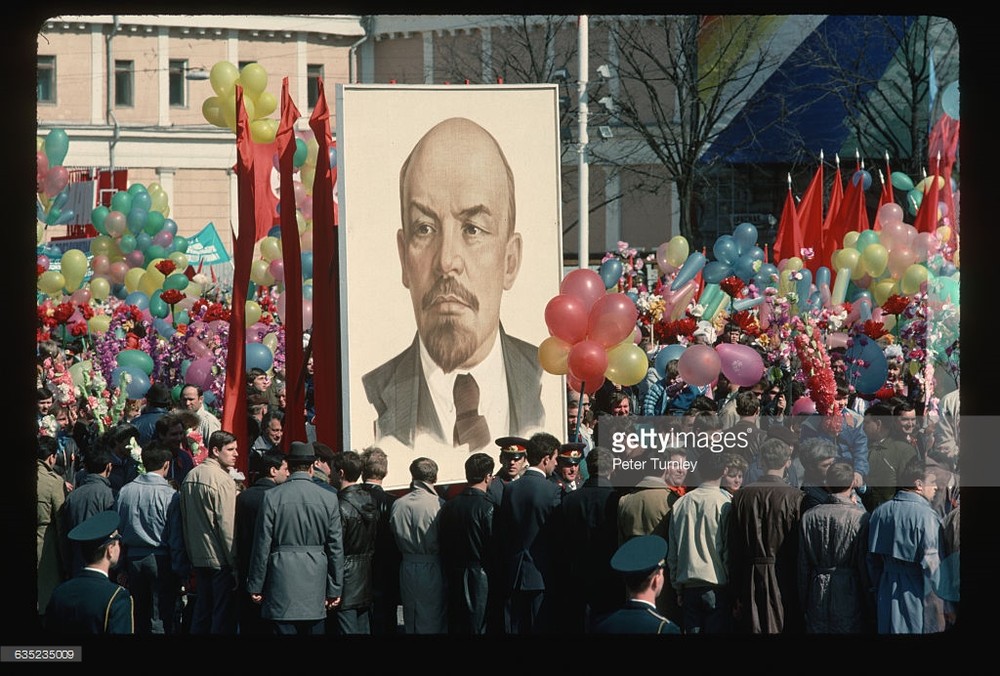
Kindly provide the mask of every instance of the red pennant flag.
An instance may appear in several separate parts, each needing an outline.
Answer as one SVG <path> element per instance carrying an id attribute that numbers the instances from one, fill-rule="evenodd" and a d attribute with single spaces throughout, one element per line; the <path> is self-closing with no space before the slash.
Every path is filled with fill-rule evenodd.
<path id="1" fill-rule="evenodd" d="M 818 256 L 823 266 L 832 266 L 831 259 L 834 251 L 842 247 L 842 241 L 837 239 L 832 231 L 843 200 L 843 185 L 839 162 L 831 188 L 830 197 L 825 218 L 823 224 L 822 249 Z"/>
<path id="2" fill-rule="evenodd" d="M 886 153 L 886 170 L 885 179 L 883 183 L 883 189 L 886 194 L 887 202 L 894 202 L 895 200 L 893 187 L 891 179 L 891 168 L 889 164 L 889 160 L 888 153 Z"/>
<path id="3" fill-rule="evenodd" d="M 279 160 L 280 186 L 280 225 L 284 273 L 285 315 L 282 319 L 285 330 L 286 380 L 285 434 L 282 439 L 282 447 L 286 449 L 291 441 L 306 441 L 305 414 L 305 376 L 303 346 L 303 291 L 301 253 L 296 211 L 294 184 L 294 156 L 296 149 L 294 125 L 300 114 L 288 92 L 288 76 L 283 79 L 281 99 L 281 118 L 275 144 Z"/>
<path id="4" fill-rule="evenodd" d="M 234 246 L 234 263 L 233 293 L 226 365 L 226 374 L 221 426 L 236 436 L 239 453 L 236 467 L 246 475 L 250 443 L 248 436 L 246 393 L 246 339 L 245 310 L 255 239 L 256 218 L 254 168 L 255 154 L 250 133 L 249 122 L 243 102 L 243 87 L 236 86 L 237 127 L 237 161 L 236 166 L 238 194 L 238 236 Z"/>
<path id="5" fill-rule="evenodd" d="M 802 233 L 795 202 L 790 185 L 789 185 L 773 249 L 774 259 L 778 262 L 785 259 L 801 255 L 802 241 Z"/>
<path id="6" fill-rule="evenodd" d="M 926 232 L 930 233 L 934 233 L 937 228 L 939 209 L 938 210 L 939 192 L 939 183 L 943 180 L 941 176 L 936 173 L 929 177 L 928 186 L 922 200 L 913 224 L 918 233 Z"/>
<path id="7" fill-rule="evenodd" d="M 884 205 L 893 202 L 892 193 L 891 181 L 887 181 L 883 179 L 879 203 L 876 212 L 875 220 L 873 228 L 876 231 L 880 231 L 882 228 L 880 217 L 881 210 Z"/>
<path id="8" fill-rule="evenodd" d="M 952 226 L 956 225 L 954 196 L 951 187 L 951 179 L 953 167 L 957 157 L 959 139 L 960 135 L 960 121 L 943 114 L 934 127 L 930 136 L 928 149 L 929 159 L 928 165 L 940 159 L 940 174 L 945 178 L 945 184 L 942 189 L 942 197 L 947 209 L 948 221 Z M 953 227 L 952 231 L 951 246 L 956 246 L 957 228 Z"/>
<path id="9" fill-rule="evenodd" d="M 823 210 L 824 168 L 821 161 L 797 209 L 798 218 L 802 229 L 802 246 L 813 249 L 814 257 L 804 259 L 804 264 L 814 274 L 822 264 L 820 257 L 822 246 Z"/>
<path id="10" fill-rule="evenodd" d="M 278 221 L 277 205 L 278 200 L 273 191 L 271 177 L 276 146 L 274 142 L 270 143 L 253 143 L 254 161 L 253 165 L 255 190 L 255 242 L 263 239 Z"/>
<path id="11" fill-rule="evenodd" d="M 314 313 L 311 349 L 314 361 L 315 422 L 317 439 L 336 449 L 340 448 L 342 441 L 342 368 L 340 342 L 340 302 L 339 245 L 333 196 L 333 173 L 329 160 L 332 141 L 330 126 L 330 113 L 324 92 L 323 79 L 317 79 L 318 99 L 309 122 L 318 143 L 317 161 L 313 187 L 313 250 L 315 274 L 313 280 L 313 305 L 321 310 Z"/>

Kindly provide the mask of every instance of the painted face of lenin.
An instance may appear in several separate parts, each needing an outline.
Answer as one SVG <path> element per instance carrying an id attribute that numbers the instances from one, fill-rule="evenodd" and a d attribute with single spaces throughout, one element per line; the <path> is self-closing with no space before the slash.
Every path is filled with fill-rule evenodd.
<path id="1" fill-rule="evenodd" d="M 513 177 L 500 146 L 486 130 L 466 118 L 451 118 L 436 125 L 419 140 L 400 171 L 402 228 L 397 232 L 397 247 L 401 264 L 403 285 L 409 289 L 419 335 L 432 358 L 446 372 L 475 366 L 487 356 L 499 331 L 499 312 L 503 291 L 510 289 L 517 277 L 521 259 L 521 235 L 514 232 L 515 215 Z"/>

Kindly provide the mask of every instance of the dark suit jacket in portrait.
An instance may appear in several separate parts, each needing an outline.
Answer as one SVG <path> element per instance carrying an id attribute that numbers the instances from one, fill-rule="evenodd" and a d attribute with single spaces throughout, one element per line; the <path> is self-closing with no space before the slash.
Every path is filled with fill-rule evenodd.
<path id="1" fill-rule="evenodd" d="M 430 392 L 422 371 L 419 348 L 419 339 L 416 335 L 410 346 L 394 358 L 363 376 L 362 380 L 367 398 L 377 411 L 376 438 L 394 437 L 411 448 L 418 431 L 429 435 L 443 443 L 451 444 L 451 430 L 445 433 L 434 409 Z M 538 361 L 538 347 L 508 335 L 500 328 L 501 347 L 508 388 L 509 414 L 509 430 L 489 430 L 493 436 L 518 435 L 533 428 L 540 428 L 544 421 L 544 411 L 541 401 L 541 367 Z"/>

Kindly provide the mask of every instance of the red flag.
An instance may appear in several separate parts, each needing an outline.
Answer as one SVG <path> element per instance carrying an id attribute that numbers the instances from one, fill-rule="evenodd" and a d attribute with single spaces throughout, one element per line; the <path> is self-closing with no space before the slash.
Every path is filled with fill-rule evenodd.
<path id="1" fill-rule="evenodd" d="M 297 223 L 293 174 L 296 145 L 294 125 L 300 114 L 288 92 L 288 77 L 283 78 L 281 105 L 281 118 L 275 144 L 279 160 L 280 186 L 280 223 L 284 274 L 285 314 L 282 318 L 285 330 L 286 372 L 286 406 L 282 447 L 287 449 L 290 441 L 306 441 L 305 414 L 305 391 L 303 341 L 303 288 L 300 243 Z"/>
<path id="2" fill-rule="evenodd" d="M 940 159 L 940 175 L 944 176 L 945 182 L 942 191 L 943 200 L 947 207 L 949 220 L 952 225 L 956 225 L 954 197 L 951 188 L 951 177 L 954 163 L 957 157 L 960 129 L 960 121 L 943 114 L 934 127 L 930 136 L 928 149 L 929 159 L 928 165 Z M 956 245 L 957 228 L 952 227 L 952 246 Z"/>
<path id="3" fill-rule="evenodd" d="M 843 200 L 843 187 L 839 161 L 834 179 L 832 183 L 829 201 L 823 224 L 822 239 L 822 248 L 819 254 L 820 264 L 826 266 L 832 266 L 831 260 L 833 252 L 842 246 L 842 241 L 837 239 L 832 231 Z"/>
<path id="4" fill-rule="evenodd" d="M 315 422 L 317 439 L 336 449 L 340 448 L 342 440 L 342 368 L 340 344 L 340 301 L 339 246 L 333 195 L 333 174 L 329 160 L 331 143 L 330 114 L 324 92 L 323 79 L 317 79 L 318 99 L 309 122 L 318 143 L 317 161 L 313 187 L 313 250 L 315 274 L 313 280 L 313 304 L 321 310 L 314 313 L 311 349 L 314 361 Z"/>
<path id="5" fill-rule="evenodd" d="M 891 169 L 889 163 L 888 153 L 886 153 L 886 170 L 885 179 L 883 185 L 883 189 L 887 197 L 887 202 L 894 202 L 895 200 L 893 187 L 891 179 Z"/>
<path id="6" fill-rule="evenodd" d="M 814 274 L 822 264 L 820 257 L 822 246 L 824 169 L 821 161 L 797 209 L 798 218 L 802 227 L 804 247 L 812 248 L 814 253 L 813 257 L 804 260 L 804 264 Z"/>
<path id="7" fill-rule="evenodd" d="M 832 224 L 829 235 L 834 246 L 830 251 L 830 257 L 836 248 L 840 248 L 843 244 L 844 236 L 850 231 L 861 231 L 869 228 L 869 223 L 865 206 L 865 199 L 864 188 L 862 180 L 855 181 L 852 175 L 839 210 Z"/>
<path id="8" fill-rule="evenodd" d="M 259 241 L 266 236 L 271 229 L 278 221 L 277 206 L 278 200 L 273 191 L 271 181 L 273 162 L 276 147 L 274 142 L 270 143 L 253 143 L 254 161 L 253 168 L 254 174 L 253 178 L 255 187 L 255 241 Z"/>
<path id="9" fill-rule="evenodd" d="M 789 185 L 773 249 L 774 260 L 778 262 L 785 259 L 800 255 L 803 241 L 801 228 L 795 202 L 790 185 Z"/>
<path id="10" fill-rule="evenodd" d="M 883 176 L 879 203 L 876 212 L 875 220 L 873 228 L 876 231 L 880 231 L 882 228 L 880 217 L 881 210 L 884 205 L 893 202 L 891 181 L 886 181 Z"/>
<path id="11" fill-rule="evenodd" d="M 245 353 L 246 343 L 245 306 L 250 278 L 256 221 L 254 168 L 255 156 L 247 115 L 243 103 L 243 87 L 236 86 L 237 138 L 238 236 L 234 246 L 234 263 L 233 294 L 227 352 L 225 385 L 221 424 L 222 429 L 236 435 L 239 452 L 236 467 L 246 475 L 250 445 L 247 422 Z"/>
<path id="12" fill-rule="evenodd" d="M 925 192 L 913 224 L 918 233 L 926 232 L 933 233 L 937 228 L 938 218 L 939 184 L 942 180 L 941 176 L 936 173 L 931 175 L 928 184 L 929 186 Z"/>

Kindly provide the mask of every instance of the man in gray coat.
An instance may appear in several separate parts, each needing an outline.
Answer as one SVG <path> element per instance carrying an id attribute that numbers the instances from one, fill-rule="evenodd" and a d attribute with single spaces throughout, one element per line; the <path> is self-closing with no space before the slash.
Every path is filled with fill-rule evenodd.
<path id="1" fill-rule="evenodd" d="M 339 503 L 336 494 L 313 482 L 312 467 L 316 456 L 311 444 L 293 441 L 287 459 L 290 478 L 265 494 L 256 523 L 255 536 L 251 554 L 247 590 L 254 602 L 262 604 L 261 618 L 274 621 L 275 633 L 281 635 L 315 635 L 324 633 L 327 610 L 340 606 L 343 585 L 344 555 Z"/>

